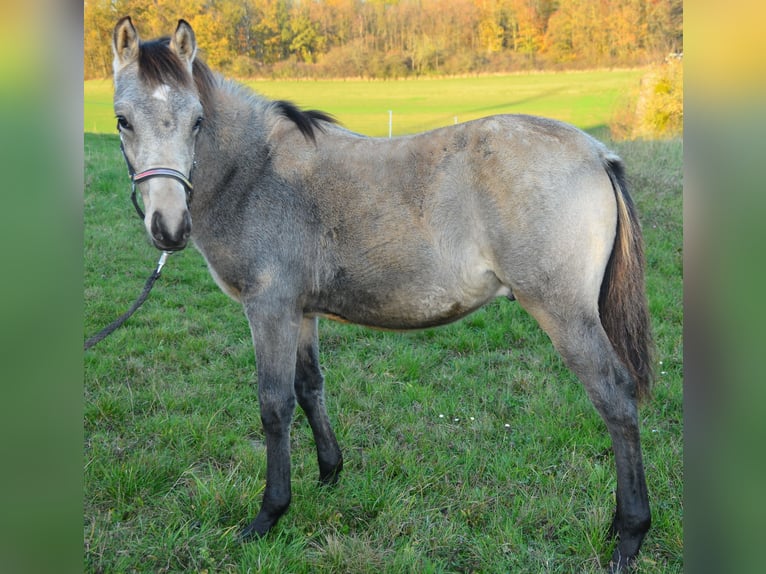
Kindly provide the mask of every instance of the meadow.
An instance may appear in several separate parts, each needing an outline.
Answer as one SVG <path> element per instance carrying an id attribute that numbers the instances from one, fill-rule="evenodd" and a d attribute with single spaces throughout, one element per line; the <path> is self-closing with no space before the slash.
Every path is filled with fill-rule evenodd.
<path id="1" fill-rule="evenodd" d="M 613 459 L 606 430 L 575 377 L 568 371 L 537 324 L 513 302 L 498 300 L 454 325 L 404 334 L 377 331 L 321 320 L 320 347 L 329 411 L 346 461 L 339 485 L 320 489 L 313 440 L 305 418 L 298 409 L 293 426 L 293 504 L 269 537 L 242 546 L 234 535 L 258 510 L 265 477 L 265 453 L 255 391 L 256 371 L 248 325 L 240 308 L 217 289 L 200 254 L 189 249 L 171 257 L 146 304 L 119 330 L 84 355 L 84 572 L 237 572 L 310 573 L 596 572 L 612 551 L 604 536 L 613 512 L 615 483 Z M 647 285 L 657 345 L 657 379 L 653 398 L 641 410 L 642 440 L 654 520 L 635 570 L 653 574 L 683 571 L 682 309 L 682 141 L 610 142 L 626 161 L 633 195 L 641 214 L 647 246 Z M 257 83 L 260 92 L 334 113 L 346 127 L 372 135 L 387 135 L 389 101 L 398 97 L 402 130 L 428 128 L 500 110 L 547 114 L 599 132 L 611 113 L 597 103 L 601 97 L 615 103 L 634 80 L 626 80 L 611 94 L 582 94 L 584 76 L 565 75 L 557 80 L 533 77 L 540 87 L 487 93 L 497 78 L 408 82 L 313 82 Z M 86 132 L 85 136 L 84 245 L 84 334 L 91 335 L 131 305 L 158 258 L 130 204 L 128 182 L 111 115 L 111 82 L 85 85 Z M 449 82 L 455 82 L 455 94 L 446 94 Z M 105 96 L 109 111 L 98 108 Z"/>
<path id="2" fill-rule="evenodd" d="M 388 136 L 389 109 L 393 112 L 393 136 L 422 131 L 497 113 L 526 113 L 554 117 L 590 131 L 602 131 L 612 119 L 613 112 L 637 86 L 644 70 L 634 70 L 527 74 L 389 81 L 339 80 L 282 81 L 256 80 L 244 82 L 264 96 L 274 99 L 288 99 L 303 107 L 323 110 L 335 115 L 348 129 L 371 136 Z M 90 80 L 84 83 L 84 132 L 116 133 L 112 104 L 112 80 Z"/>

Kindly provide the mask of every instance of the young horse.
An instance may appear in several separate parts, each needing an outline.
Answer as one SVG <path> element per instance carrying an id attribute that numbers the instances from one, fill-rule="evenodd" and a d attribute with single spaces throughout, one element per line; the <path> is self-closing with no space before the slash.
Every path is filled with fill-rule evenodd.
<path id="1" fill-rule="evenodd" d="M 260 410 L 267 446 L 267 479 L 260 512 L 241 534 L 243 539 L 265 534 L 287 509 L 291 499 L 289 430 L 296 400 L 307 414 L 316 443 L 321 482 L 335 483 L 342 468 L 342 456 L 327 414 L 318 357 L 317 317 L 323 316 L 385 329 L 414 329 L 444 324 L 463 317 L 499 295 L 516 299 L 539 323 L 583 385 L 611 434 L 617 473 L 616 511 L 610 532 L 620 538 L 609 567 L 616 571 L 634 559 L 651 522 L 639 437 L 636 399 L 648 393 L 651 378 L 649 321 L 643 283 L 642 237 L 634 208 L 625 186 L 621 160 L 584 132 L 555 121 L 529 116 L 496 116 L 408 137 L 377 139 L 350 133 L 321 112 L 301 111 L 289 103 L 269 101 L 213 73 L 195 57 L 197 48 L 193 29 L 182 19 L 172 37 L 142 43 L 129 17 L 121 19 L 113 30 L 115 109 L 124 154 L 145 206 L 144 225 L 158 250 L 183 250 L 189 239 L 201 251 L 219 288 L 243 305 L 251 330 L 256 356 Z"/>

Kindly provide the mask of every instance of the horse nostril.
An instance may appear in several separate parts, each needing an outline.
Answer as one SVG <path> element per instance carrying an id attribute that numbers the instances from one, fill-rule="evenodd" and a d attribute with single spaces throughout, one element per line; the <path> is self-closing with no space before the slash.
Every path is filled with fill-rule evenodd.
<path id="1" fill-rule="evenodd" d="M 155 212 L 152 217 L 151 229 L 151 233 L 154 238 L 158 241 L 164 241 L 164 235 L 162 227 L 161 216 L 159 212 Z"/>
<path id="2" fill-rule="evenodd" d="M 190 237 L 191 231 L 191 223 L 190 212 L 186 211 L 183 218 L 183 231 L 182 235 L 185 242 Z"/>

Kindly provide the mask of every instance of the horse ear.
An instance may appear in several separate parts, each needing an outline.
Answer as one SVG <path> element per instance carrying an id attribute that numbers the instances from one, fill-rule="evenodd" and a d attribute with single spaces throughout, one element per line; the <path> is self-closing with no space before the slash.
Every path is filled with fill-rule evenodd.
<path id="1" fill-rule="evenodd" d="M 113 68 L 115 73 L 136 59 L 138 55 L 139 40 L 139 36 L 128 15 L 118 21 L 113 32 L 113 42 L 112 46 L 114 54 Z"/>
<path id="2" fill-rule="evenodd" d="M 197 50 L 197 46 L 194 32 L 189 23 L 182 19 L 179 20 L 177 28 L 171 40 L 170 47 L 181 59 L 187 66 L 190 73 L 192 72 L 192 66 Z"/>

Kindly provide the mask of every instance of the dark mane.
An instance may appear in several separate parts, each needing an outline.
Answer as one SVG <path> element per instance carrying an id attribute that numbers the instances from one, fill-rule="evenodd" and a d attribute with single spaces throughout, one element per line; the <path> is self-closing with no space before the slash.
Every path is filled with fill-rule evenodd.
<path id="1" fill-rule="evenodd" d="M 294 123 L 305 137 L 315 143 L 316 141 L 314 129 L 324 131 L 321 122 L 337 123 L 337 120 L 331 115 L 321 111 L 315 110 L 301 110 L 296 105 L 291 102 L 283 100 L 273 102 L 275 107 L 280 114 Z"/>
<path id="2" fill-rule="evenodd" d="M 164 84 L 179 88 L 190 88 L 192 79 L 206 114 L 212 113 L 214 109 L 211 104 L 213 98 L 215 81 L 214 76 L 210 69 L 198 58 L 194 59 L 192 77 L 190 77 L 186 68 L 179 58 L 170 48 L 170 37 L 164 37 L 157 39 L 140 43 L 138 58 L 139 78 L 150 87 L 155 87 Z"/>

